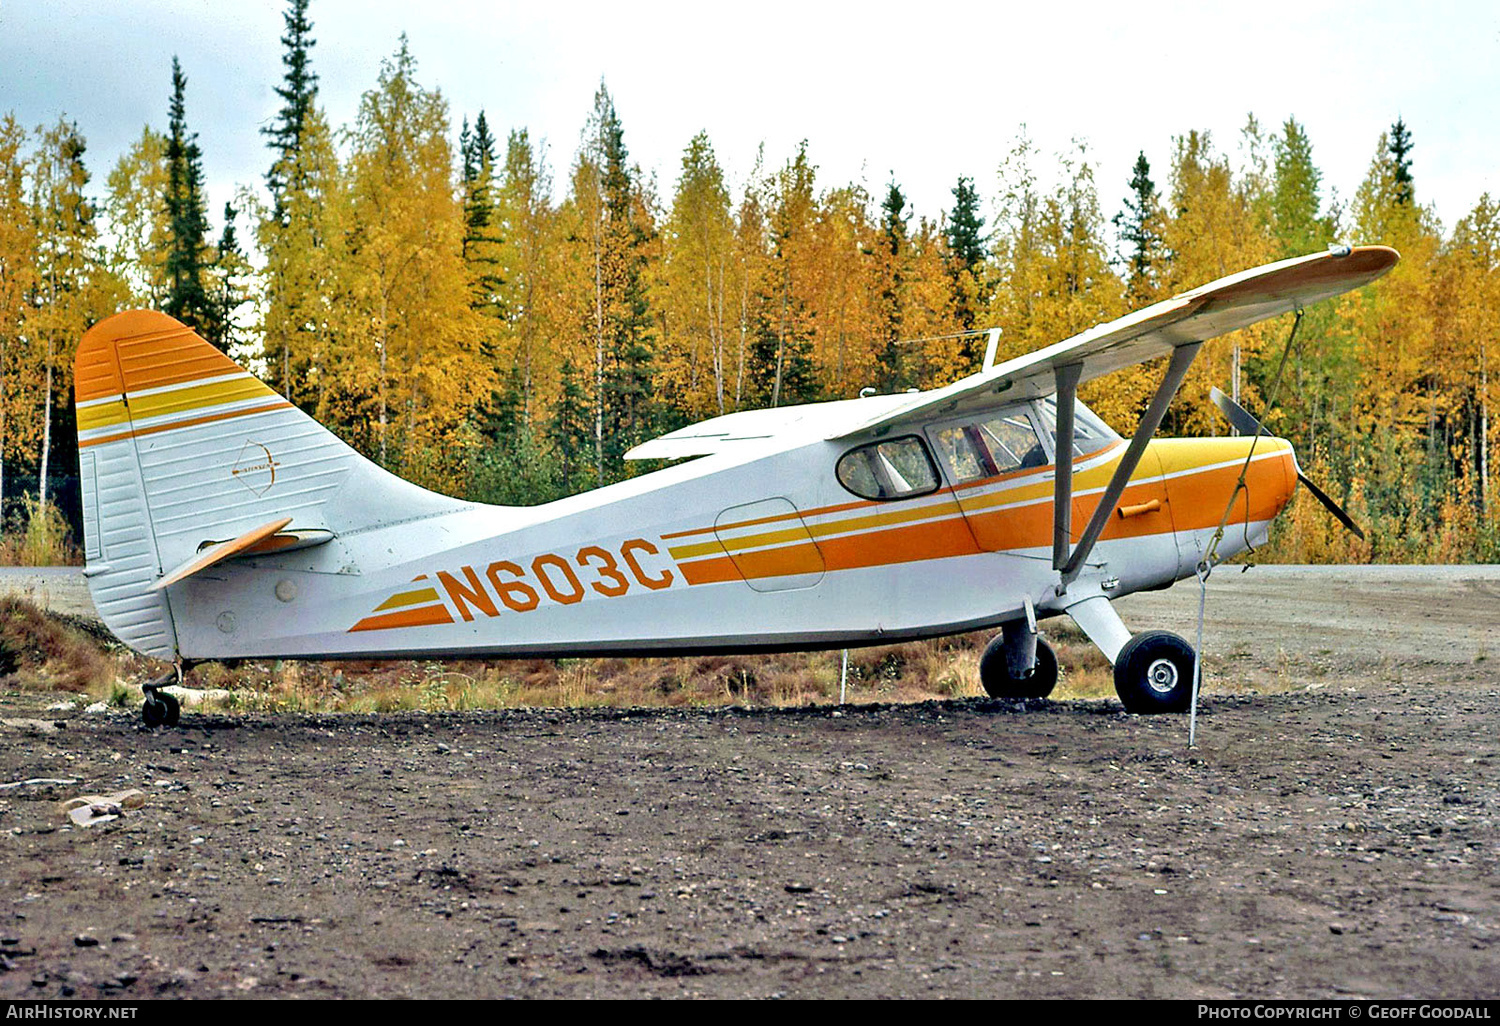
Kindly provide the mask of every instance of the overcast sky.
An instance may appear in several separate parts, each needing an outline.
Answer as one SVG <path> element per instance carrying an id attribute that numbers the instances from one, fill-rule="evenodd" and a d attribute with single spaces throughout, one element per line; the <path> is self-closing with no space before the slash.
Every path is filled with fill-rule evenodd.
<path id="1" fill-rule="evenodd" d="M 1269 132 L 1293 115 L 1307 127 L 1325 186 L 1348 200 L 1368 167 L 1379 134 L 1401 115 L 1412 130 L 1417 193 L 1451 227 L 1485 191 L 1500 192 L 1500 3 L 1365 0 L 1238 3 L 1023 2 L 790 3 L 474 2 L 455 0 L 312 0 L 321 103 L 335 126 L 347 125 L 404 30 L 424 86 L 440 88 L 449 102 L 455 139 L 461 119 L 484 109 L 497 136 L 522 126 L 545 141 L 560 190 L 601 77 L 614 97 L 632 159 L 656 176 L 669 201 L 683 149 L 696 131 L 706 129 L 733 183 L 742 184 L 763 141 L 769 167 L 780 165 L 806 137 L 822 188 L 862 180 L 874 193 L 895 177 L 922 216 L 950 209 L 956 177 L 972 175 L 988 205 L 996 192 L 996 171 L 1023 123 L 1044 157 L 1044 175 L 1075 136 L 1090 146 L 1106 216 L 1119 209 L 1137 151 L 1144 150 L 1163 189 L 1172 136 L 1203 128 L 1233 157 L 1248 113 Z M 0 0 L 0 108 L 32 126 L 67 115 L 87 137 L 96 193 L 115 160 L 146 124 L 165 129 L 173 54 L 188 75 L 187 122 L 200 136 L 214 219 L 237 183 L 260 185 L 269 158 L 258 129 L 275 115 L 281 71 L 282 0 Z"/>

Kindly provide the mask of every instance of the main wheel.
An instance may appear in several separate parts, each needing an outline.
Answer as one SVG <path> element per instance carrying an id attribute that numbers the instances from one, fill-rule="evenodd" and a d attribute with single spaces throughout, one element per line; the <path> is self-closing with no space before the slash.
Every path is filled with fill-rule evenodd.
<path id="1" fill-rule="evenodd" d="M 1114 670 L 1116 690 L 1127 711 L 1134 713 L 1184 712 L 1191 703 L 1195 657 L 1193 648 L 1181 637 L 1166 631 L 1149 631 L 1137 634 L 1122 648 L 1117 657 Z"/>
<path id="2" fill-rule="evenodd" d="M 998 698 L 1042 698 L 1050 694 L 1058 679 L 1058 665 L 1055 653 L 1045 639 L 1038 637 L 1036 643 L 1036 661 L 1032 674 L 1023 678 L 1012 677 L 1009 671 L 1004 646 L 1004 635 L 997 635 L 986 647 L 980 659 L 979 670 L 981 683 L 988 695 Z"/>

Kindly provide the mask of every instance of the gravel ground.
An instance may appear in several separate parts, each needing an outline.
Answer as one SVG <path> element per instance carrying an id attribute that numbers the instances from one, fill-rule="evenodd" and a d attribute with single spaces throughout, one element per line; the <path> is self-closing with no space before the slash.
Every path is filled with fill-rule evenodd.
<path id="1" fill-rule="evenodd" d="M 1114 701 L 1001 703 L 978 700 L 837 710 L 568 712 L 313 717 L 187 716 L 179 730 L 144 731 L 136 714 L 47 710 L 54 696 L 0 696 L 0 785 L 39 778 L 77 781 L 0 787 L 0 997 L 412 996 L 1027 997 L 1494 997 L 1500 993 L 1500 775 L 1500 574 L 1493 568 L 1259 568 L 1249 575 L 1222 569 L 1211 582 L 1208 646 L 1223 659 L 1225 684 L 1278 693 L 1207 695 L 1192 749 L 1183 717 L 1128 717 Z M 1130 624 L 1192 633 L 1197 588 L 1125 600 Z M 75 828 L 58 810 L 63 798 L 142 788 L 146 805 L 101 825 Z"/>

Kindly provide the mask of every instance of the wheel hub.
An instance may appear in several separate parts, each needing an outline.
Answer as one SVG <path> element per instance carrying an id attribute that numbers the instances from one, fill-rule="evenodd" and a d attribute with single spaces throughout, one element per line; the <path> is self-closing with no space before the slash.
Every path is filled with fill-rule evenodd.
<path id="1" fill-rule="evenodd" d="M 1148 668 L 1146 675 L 1146 682 L 1152 690 L 1160 694 L 1167 694 L 1173 691 L 1177 686 L 1179 679 L 1178 669 L 1170 659 L 1161 658 L 1152 662 Z"/>

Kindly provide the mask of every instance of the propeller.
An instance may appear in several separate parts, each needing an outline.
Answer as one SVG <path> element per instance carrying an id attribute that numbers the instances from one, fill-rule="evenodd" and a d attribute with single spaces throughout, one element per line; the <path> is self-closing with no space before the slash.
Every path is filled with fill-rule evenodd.
<path id="1" fill-rule="evenodd" d="M 1269 433 L 1256 418 L 1217 387 L 1212 387 L 1209 397 L 1241 435 L 1271 437 Z M 1297 465 L 1297 478 L 1330 513 L 1361 540 L 1365 539 L 1365 533 L 1338 504 L 1301 471 Z"/>

